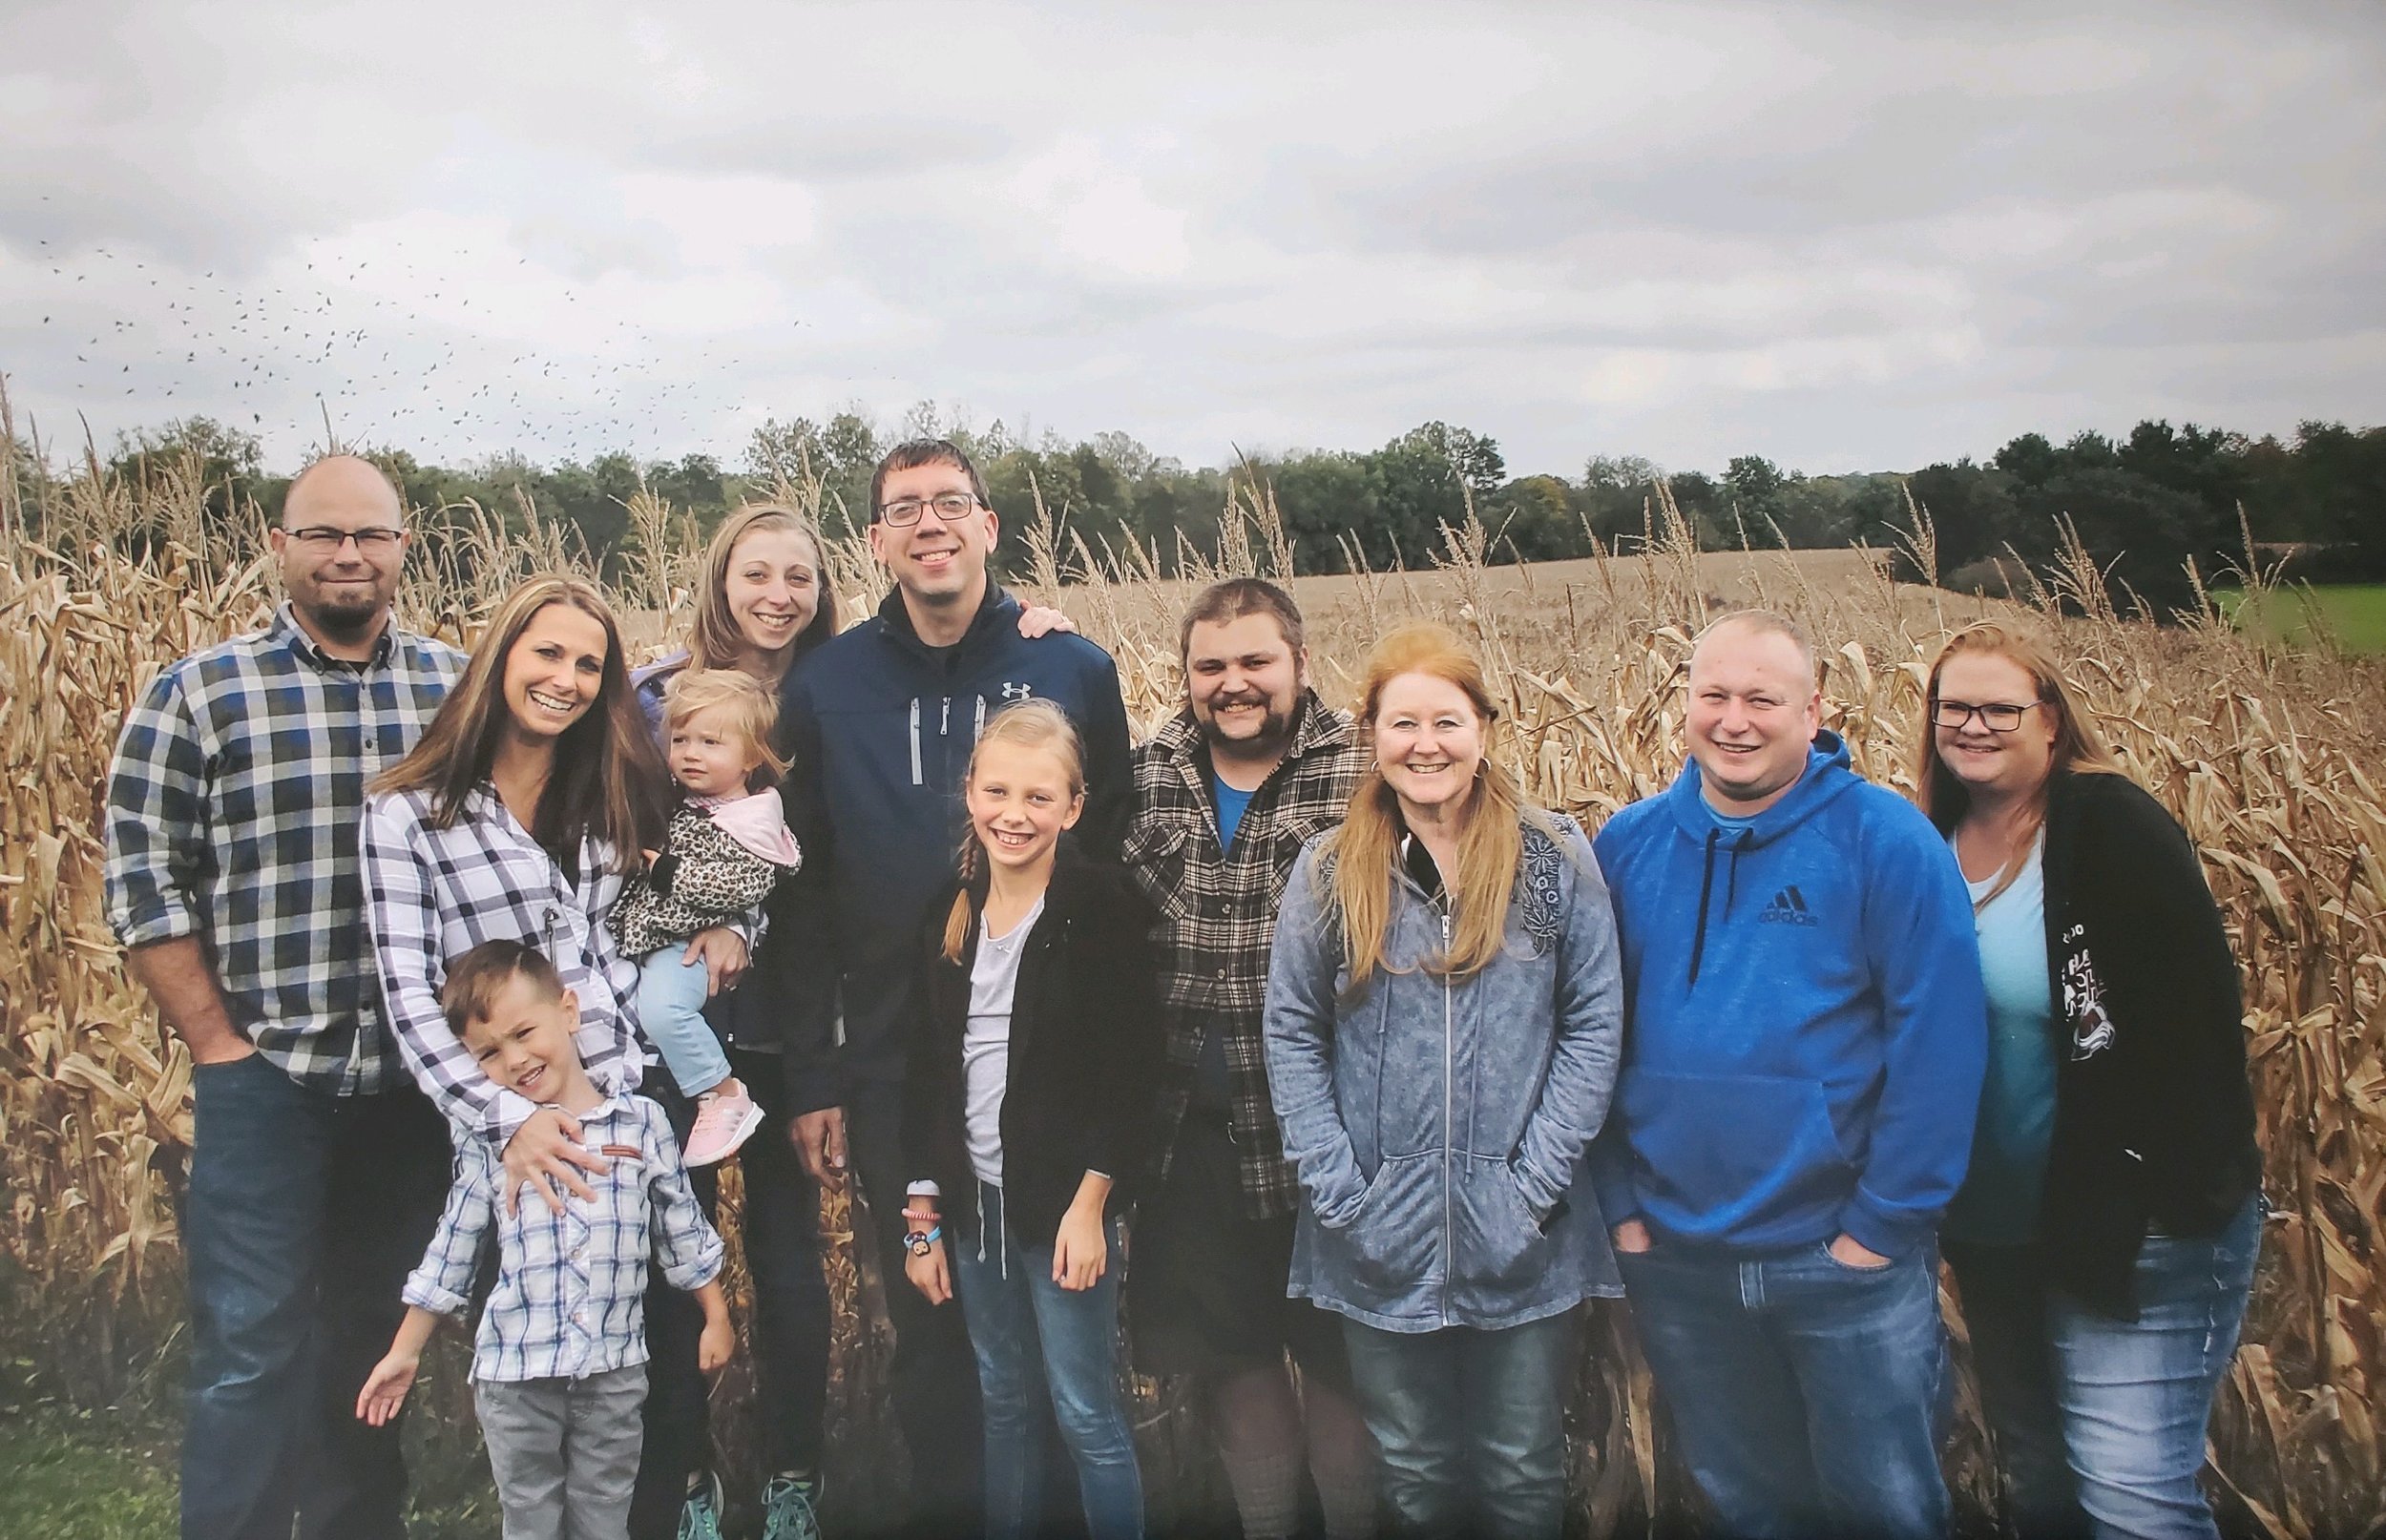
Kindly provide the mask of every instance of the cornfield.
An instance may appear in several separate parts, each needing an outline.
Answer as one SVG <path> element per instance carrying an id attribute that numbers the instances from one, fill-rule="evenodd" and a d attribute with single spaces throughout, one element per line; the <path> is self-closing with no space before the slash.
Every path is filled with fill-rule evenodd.
<path id="1" fill-rule="evenodd" d="M 2274 1207 L 2249 1325 L 2211 1429 L 2212 1489 L 2229 1529 L 2278 1537 L 2357 1535 L 2386 1527 L 2379 1258 L 2386 1206 L 2386 801 L 2365 767 L 2386 765 L 2386 676 L 2375 664 L 2266 649 L 2230 632 L 2211 608 L 2158 627 L 2108 594 L 2092 562 L 2077 551 L 2031 591 L 2087 688 L 2101 726 L 2202 847 L 2245 969 L 2250 1048 Z M 170 658 L 257 624 L 276 598 L 257 510 L 212 516 L 196 468 L 135 487 L 93 468 L 28 495 L 21 477 L 0 480 L 0 1226 L 6 1346 L 59 1395 L 98 1405 L 172 1346 L 181 1315 L 175 1201 L 191 1137 L 188 1058 L 128 980 L 103 918 L 97 809 L 116 725 L 134 694 Z M 1891 580 L 1887 560 L 1701 554 L 1659 493 L 1641 552 L 1540 570 L 1491 567 L 1481 528 L 1453 530 L 1432 572 L 1299 579 L 1318 684 L 1334 697 L 1380 628 L 1420 613 L 1444 616 L 1477 642 L 1505 706 L 1508 755 L 1536 797 L 1589 824 L 1667 783 L 1680 760 L 1680 690 L 1692 635 L 1720 603 L 1760 601 L 1800 615 L 1825 643 L 1827 716 L 1868 776 L 1908 788 L 1927 659 L 1981 603 Z M 1158 551 L 1102 545 L 1040 516 L 1007 550 L 1014 585 L 1063 608 L 1117 656 L 1138 731 L 1149 731 L 1177 708 L 1176 612 L 1191 582 L 1212 574 L 1292 571 L 1266 488 L 1240 486 L 1216 551 L 1172 553 L 1183 575 L 1164 578 Z M 1689 1509 L 1621 1306 L 1594 1311 L 1572 1410 L 1579 1526 L 1591 1535 L 1668 1527 Z M 409 624 L 468 643 L 496 596 L 528 571 L 595 565 L 535 509 L 421 510 L 403 604 Z M 899 1447 L 882 1411 L 885 1347 L 843 1199 L 824 1214 L 837 1319 L 830 1487 L 864 1508 L 901 1490 Z M 631 508 L 636 551 L 615 593 L 642 650 L 657 651 L 685 624 L 697 531 L 671 509 L 642 496 Z M 1179 1386 L 1136 1386 L 1157 1519 L 1212 1510 L 1223 1493 Z M 1948 1460 L 1975 1530 L 1993 1498 L 1983 1438 L 1967 1394 Z M 828 560 L 847 614 L 875 604 L 879 582 L 857 541 L 838 539 Z M 732 1375 L 717 1392 L 722 1459 L 746 1459 L 745 1382 Z M 451 1358 L 429 1410 L 461 1418 Z M 1917 510 L 1907 557 L 1929 573 L 1928 517 Z M 818 489 L 797 481 L 780 494 L 818 508 Z"/>

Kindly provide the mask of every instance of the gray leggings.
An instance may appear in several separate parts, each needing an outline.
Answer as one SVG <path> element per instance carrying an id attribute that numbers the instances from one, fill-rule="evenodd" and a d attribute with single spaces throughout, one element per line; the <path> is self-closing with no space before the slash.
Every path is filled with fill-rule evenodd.
<path id="1" fill-rule="evenodd" d="M 475 1404 L 502 1507 L 504 1540 L 627 1540 L 630 1501 L 641 1449 L 641 1408 L 647 1393 L 647 1365 L 639 1363 L 576 1380 L 551 1378 L 513 1383 L 476 1382 Z"/>

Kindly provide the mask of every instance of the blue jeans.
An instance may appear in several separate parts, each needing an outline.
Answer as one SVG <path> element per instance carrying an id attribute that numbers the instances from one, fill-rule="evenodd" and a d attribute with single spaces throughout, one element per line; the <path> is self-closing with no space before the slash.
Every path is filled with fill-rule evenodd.
<path id="1" fill-rule="evenodd" d="M 1346 1319 L 1343 1324 L 1354 1389 L 1365 1418 L 1381 1450 L 1389 1524 L 1402 1536 L 1483 1536 L 1502 1540 L 1558 1536 L 1563 1527 L 1565 1490 L 1564 1399 L 1575 1367 L 1578 1312 L 1571 1311 L 1498 1331 L 1455 1327 L 1422 1333 L 1395 1333 Z"/>
<path id="2" fill-rule="evenodd" d="M 1949 1245 L 1985 1414 L 2007 1482 L 2015 1525 L 2022 1534 L 2216 1538 L 2218 1530 L 2196 1478 L 2204 1463 L 2210 1405 L 2235 1347 L 2259 1250 L 2261 1211 L 2257 1197 L 2216 1236 L 2146 1238 L 2133 1274 L 2140 1317 L 2134 1323 L 2103 1315 L 2050 1285 L 2040 1247 Z"/>
<path id="3" fill-rule="evenodd" d="M 354 1416 L 354 1404 L 366 1375 L 387 1349 L 405 1310 L 398 1292 L 427 1245 L 445 1197 L 452 1160 L 446 1122 L 409 1082 L 370 1096 L 341 1097 L 299 1084 L 262 1054 L 194 1070 L 195 1138 L 181 1219 L 192 1321 L 191 1379 L 181 1463 L 181 1524 L 185 1540 L 289 1540 L 294 1513 L 306 1540 L 402 1540 L 405 1482 L 398 1420 L 373 1430 Z"/>
<path id="4" fill-rule="evenodd" d="M 1678 1443 L 1723 1531 L 1737 1536 L 1943 1536 L 1951 1524 L 1950 1501 L 1936 1459 L 1947 1351 L 1938 1309 L 1936 1248 L 1926 1244 L 1878 1269 L 1852 1268 L 1830 1256 L 1826 1241 L 1753 1257 L 1683 1246 L 1661 1236 L 1647 1253 L 1617 1255 L 1655 1384 L 1670 1404 Z"/>
<path id="5" fill-rule="evenodd" d="M 957 1286 L 977 1364 L 984 1430 L 985 1533 L 993 1540 L 1019 1540 L 1041 1533 L 1040 1485 L 1042 1466 L 1040 1401 L 1046 1394 L 1078 1469 L 1089 1540 L 1139 1540 L 1144 1531 L 1142 1492 L 1132 1432 L 1121 1396 L 1117 1361 L 1120 1228 L 1114 1219 L 1109 1228 L 1105 1273 L 1089 1291 L 1070 1292 L 1053 1281 L 1054 1238 L 1034 1243 L 1012 1233 L 1004 1221 L 1001 1188 L 977 1183 L 979 1220 L 976 1235 L 949 1238 Z"/>
<path id="6" fill-rule="evenodd" d="M 712 1089 L 730 1075 L 730 1067 L 718 1034 L 703 1014 L 708 999 L 709 973 L 703 963 L 683 964 L 685 943 L 671 943 L 641 960 L 636 1005 L 638 1027 L 657 1049 L 679 1090 L 690 1097 Z"/>

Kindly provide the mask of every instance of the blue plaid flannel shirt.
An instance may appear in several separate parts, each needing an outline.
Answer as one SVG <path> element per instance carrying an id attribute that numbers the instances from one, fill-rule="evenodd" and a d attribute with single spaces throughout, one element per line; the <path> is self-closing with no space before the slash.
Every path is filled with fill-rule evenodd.
<path id="1" fill-rule="evenodd" d="M 358 828 L 369 779 L 410 749 L 464 667 L 462 653 L 389 625 L 363 667 L 328 656 L 302 631 L 285 603 L 265 628 L 188 656 L 162 670 L 127 713 L 107 784 L 105 816 L 107 911 L 112 929 L 127 947 L 195 935 L 208 955 L 233 1021 L 265 1056 L 298 1080 L 344 1094 L 379 1093 L 390 1072 L 390 1045 L 366 948 Z"/>
<path id="2" fill-rule="evenodd" d="M 567 1195 L 561 1215 L 534 1193 L 525 1193 L 514 1215 L 504 1214 L 502 1159 L 485 1139 L 460 1139 L 456 1178 L 431 1243 L 403 1290 L 405 1302 L 444 1316 L 465 1313 L 485 1233 L 496 1225 L 501 1265 L 478 1328 L 471 1376 L 475 1382 L 513 1383 L 551 1378 L 577 1379 L 647 1362 L 642 1301 L 651 1256 L 673 1287 L 693 1291 L 720 1276 L 724 1246 L 695 1197 L 676 1142 L 661 1108 L 647 1097 L 616 1094 L 580 1119 L 587 1144 L 612 1157 L 609 1171 L 586 1177 L 596 1194 L 594 1202 Z"/>

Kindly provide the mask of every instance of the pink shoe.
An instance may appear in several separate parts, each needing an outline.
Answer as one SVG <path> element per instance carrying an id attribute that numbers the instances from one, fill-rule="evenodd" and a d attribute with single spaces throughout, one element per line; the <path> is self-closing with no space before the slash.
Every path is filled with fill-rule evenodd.
<path id="1" fill-rule="evenodd" d="M 697 1114 L 684 1153 L 684 1163 L 690 1167 L 715 1164 L 731 1156 L 761 1127 L 764 1114 L 740 1082 L 731 1081 L 727 1090 L 704 1094 L 699 1098 Z"/>

